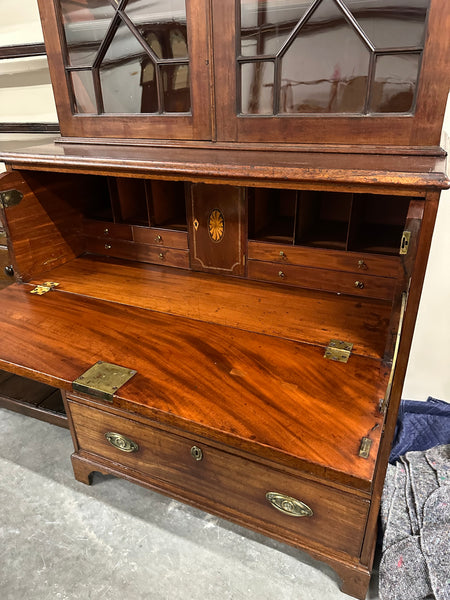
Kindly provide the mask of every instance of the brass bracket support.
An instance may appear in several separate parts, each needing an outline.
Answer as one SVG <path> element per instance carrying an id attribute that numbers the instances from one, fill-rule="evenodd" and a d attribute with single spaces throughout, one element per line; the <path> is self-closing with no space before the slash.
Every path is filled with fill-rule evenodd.
<path id="1" fill-rule="evenodd" d="M 330 360 L 346 363 L 348 362 L 353 347 L 353 343 L 346 342 L 339 340 L 334 339 L 329 342 L 329 344 L 324 353 L 324 357 Z"/>
<path id="2" fill-rule="evenodd" d="M 60 285 L 58 282 L 51 282 L 47 281 L 42 284 L 37 285 L 34 289 L 30 291 L 31 294 L 42 295 L 43 295 L 54 289 Z"/>
<path id="3" fill-rule="evenodd" d="M 73 390 L 95 397 L 112 402 L 113 397 L 117 390 L 136 374 L 136 370 L 101 361 L 99 361 L 71 383 Z"/>

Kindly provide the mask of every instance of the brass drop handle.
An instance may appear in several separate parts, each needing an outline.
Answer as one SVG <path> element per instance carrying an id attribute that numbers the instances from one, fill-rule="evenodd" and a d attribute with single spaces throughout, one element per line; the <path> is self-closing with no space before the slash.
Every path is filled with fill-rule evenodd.
<path id="1" fill-rule="evenodd" d="M 109 233 L 109 229 L 107 228 L 105 228 L 103 234 L 104 232 L 104 234 L 106 237 Z"/>
<path id="2" fill-rule="evenodd" d="M 278 276 L 282 279 L 286 278 L 285 277 L 285 273 L 284 272 L 280 270 L 278 273 Z"/>
<path id="3" fill-rule="evenodd" d="M 358 265 L 358 269 L 367 270 L 367 265 L 363 259 L 359 260 L 358 259 L 357 267 Z"/>
<path id="4" fill-rule="evenodd" d="M 161 235 L 157 235 L 155 238 L 155 243 L 162 243 L 163 240 Z"/>
<path id="5" fill-rule="evenodd" d="M 360 281 L 355 281 L 354 284 L 355 288 L 362 289 L 364 288 L 364 283 Z"/>
<path id="6" fill-rule="evenodd" d="M 276 492 L 266 492 L 266 498 L 271 505 L 278 510 L 286 515 L 296 517 L 310 517 L 314 514 L 311 508 L 301 501 L 292 497 Z"/>
<path id="7" fill-rule="evenodd" d="M 164 260 L 165 258 L 165 256 L 163 252 L 160 252 L 159 255 L 160 260 Z"/>
<path id="8" fill-rule="evenodd" d="M 127 438 L 121 434 L 114 432 L 105 432 L 105 437 L 110 444 L 116 448 L 124 452 L 131 453 L 138 451 L 139 447 L 137 443 Z"/>
<path id="9" fill-rule="evenodd" d="M 107 243 L 105 243 L 105 249 L 108 250 L 112 248 L 111 244 Z"/>
<path id="10" fill-rule="evenodd" d="M 201 461 L 203 458 L 203 454 L 202 449 L 195 445 L 191 447 L 190 452 L 192 457 L 197 461 Z"/>
<path id="11" fill-rule="evenodd" d="M 280 258 L 284 259 L 288 257 L 287 256 L 284 251 L 280 251 L 279 254 Z"/>

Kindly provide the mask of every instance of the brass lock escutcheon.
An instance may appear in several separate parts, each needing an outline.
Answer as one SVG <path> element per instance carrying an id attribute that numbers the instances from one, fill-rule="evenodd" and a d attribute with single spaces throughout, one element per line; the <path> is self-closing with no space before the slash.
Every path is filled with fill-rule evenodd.
<path id="1" fill-rule="evenodd" d="M 114 432 L 108 432 L 104 434 L 106 438 L 109 443 L 116 448 L 124 452 L 131 453 L 138 451 L 139 447 L 137 443 L 127 438 L 121 434 Z"/>
<path id="2" fill-rule="evenodd" d="M 192 445 L 190 452 L 192 457 L 197 461 L 201 461 L 203 458 L 203 453 L 200 447 L 194 445 L 193 447 Z"/>
<path id="3" fill-rule="evenodd" d="M 301 501 L 299 500 L 283 494 L 275 492 L 266 492 L 266 498 L 273 507 L 287 515 L 295 517 L 310 517 L 314 514 L 311 508 Z"/>

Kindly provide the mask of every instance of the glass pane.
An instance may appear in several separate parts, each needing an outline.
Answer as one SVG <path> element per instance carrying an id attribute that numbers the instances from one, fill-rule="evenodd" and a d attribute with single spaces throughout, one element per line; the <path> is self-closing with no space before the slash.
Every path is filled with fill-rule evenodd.
<path id="1" fill-rule="evenodd" d="M 112 19 L 115 14 L 115 10 L 108 0 L 60 0 L 64 28 L 67 44 L 69 59 L 69 64 L 73 66 L 92 66 L 94 60 L 101 43 L 104 38 Z"/>
<path id="2" fill-rule="evenodd" d="M 104 106 L 104 112 L 109 113 L 141 113 L 143 90 L 143 67 L 148 65 L 149 59 L 141 45 L 125 24 L 121 24 L 118 29 L 101 64 L 100 75 Z"/>
<path id="3" fill-rule="evenodd" d="M 241 65 L 241 88 L 242 106 L 241 110 L 243 114 L 264 114 L 269 115 L 273 114 L 274 65 L 272 62 L 258 62 L 254 63 L 246 63 Z"/>
<path id="4" fill-rule="evenodd" d="M 397 0 L 388 2 L 377 0 L 344 0 L 346 4 L 376 48 L 395 48 L 423 46 L 427 10 L 430 4 L 430 0 Z"/>
<path id="5" fill-rule="evenodd" d="M 0 60 L 0 100 L 1 114 L 0 119 L 2 123 L 23 122 L 50 122 L 54 123 L 58 122 L 46 56 Z"/>
<path id="6" fill-rule="evenodd" d="M 164 111 L 172 113 L 189 112 L 191 107 L 190 96 L 189 69 L 188 65 L 164 65 L 160 68 L 162 77 L 164 96 Z"/>
<path id="7" fill-rule="evenodd" d="M 280 49 L 283 43 L 305 13 L 312 3 L 312 0 L 241 0 L 241 55 L 246 56 L 274 55 Z"/>
<path id="8" fill-rule="evenodd" d="M 89 69 L 89 71 L 78 71 L 70 73 L 70 80 L 71 80 L 74 97 L 74 113 L 85 113 L 96 114 L 97 111 L 92 73 Z"/>
<path id="9" fill-rule="evenodd" d="M 0 46 L 19 45 L 25 43 L 43 43 L 43 37 L 41 28 L 38 8 L 36 0 L 20 0 L 20 4 L 15 0 L 1 0 L 0 5 L 1 18 L 0 27 Z"/>
<path id="10" fill-rule="evenodd" d="M 159 58 L 188 58 L 185 0 L 167 0 L 157 3 L 146 0 L 130 0 L 127 7 L 126 12 L 150 47 Z"/>
<path id="11" fill-rule="evenodd" d="M 369 52 L 355 31 L 348 23 L 333 0 L 323 0 L 300 31 L 282 60 L 281 72 L 280 113 L 362 113 L 364 108 L 369 62 Z"/>
<path id="12" fill-rule="evenodd" d="M 409 113 L 412 111 L 420 61 L 420 54 L 403 54 L 399 55 L 387 55 L 377 57 L 370 112 L 376 112 L 387 113 L 391 112 L 398 113 Z"/>
<path id="13" fill-rule="evenodd" d="M 156 71 L 155 67 L 150 59 L 145 59 L 142 64 L 142 92 L 141 113 L 158 113 L 158 96 L 156 75 Z"/>

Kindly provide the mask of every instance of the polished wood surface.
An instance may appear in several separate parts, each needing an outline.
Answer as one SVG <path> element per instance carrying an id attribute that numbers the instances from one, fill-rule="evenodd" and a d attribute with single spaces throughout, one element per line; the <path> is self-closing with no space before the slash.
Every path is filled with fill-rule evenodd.
<path id="1" fill-rule="evenodd" d="M 312 269 L 308 267 L 250 260 L 248 266 L 248 277 L 256 280 L 271 281 L 279 284 L 296 286 L 345 294 L 350 294 L 360 297 L 365 297 L 392 300 L 396 281 L 392 278 L 372 276 L 363 273 L 355 274 L 319 268 Z"/>
<path id="2" fill-rule="evenodd" d="M 446 163 L 444 157 L 426 156 L 401 156 L 308 152 L 275 152 L 247 149 L 189 148 L 161 146 L 135 146 L 91 144 L 62 144 L 50 143 L 28 149 L 20 148 L 17 152 L 7 151 L 0 152 L 0 159 L 11 164 L 15 168 L 133 176 L 192 181 L 205 181 L 229 184 L 238 183 L 245 185 L 288 187 L 296 189 L 333 189 L 349 191 L 379 191 L 408 195 L 422 196 L 426 187 L 448 188 L 450 184 L 446 174 Z"/>
<path id="3" fill-rule="evenodd" d="M 190 184 L 187 205 L 187 210 L 189 225 L 189 236 L 191 247 L 191 269 L 201 271 L 225 275 L 244 275 L 247 239 L 246 189 L 241 187 L 201 184 Z"/>
<path id="4" fill-rule="evenodd" d="M 201 438 L 180 436 L 160 430 L 150 423 L 142 424 L 132 420 L 126 412 L 121 416 L 111 415 L 106 411 L 82 405 L 72 400 L 69 403 L 80 455 L 99 455 L 106 460 L 140 472 L 147 481 L 178 488 L 180 495 L 184 494 L 187 500 L 193 493 L 206 510 L 222 513 L 232 518 L 236 515 L 244 515 L 252 523 L 282 534 L 289 539 L 307 539 L 309 544 L 316 544 L 342 552 L 358 553 L 362 542 L 363 530 L 369 504 L 368 500 L 317 483 L 313 481 L 261 465 L 254 461 L 211 447 Z M 282 513 L 269 504 L 265 496 L 270 490 L 293 497 L 305 503 L 313 512 L 312 516 L 296 518 Z M 135 452 L 126 453 L 113 446 L 105 437 L 106 432 L 116 432 L 137 444 L 138 448 Z M 194 446 L 201 450 L 201 460 L 195 460 L 190 452 Z"/>
<path id="5" fill-rule="evenodd" d="M 3 320 L 0 326 L 0 335 L 16 342 L 2 350 L 1 366 L 70 391 L 72 381 L 99 360 L 122 365 L 139 371 L 117 394 L 116 404 L 133 412 L 143 411 L 148 416 L 239 447 L 254 449 L 256 443 L 260 455 L 303 466 L 309 471 L 365 489 L 370 486 L 382 421 L 377 406 L 387 383 L 388 370 L 377 360 L 353 355 L 346 365 L 323 359 L 323 348 L 141 309 L 85 298 L 81 304 L 77 295 L 54 291 L 40 297 L 29 294 L 29 286 L 12 285 L 1 292 Z M 360 441 L 366 435 L 373 439 L 372 452 L 367 460 L 358 456 Z"/>
<path id="6" fill-rule="evenodd" d="M 0 181 L 1 189 L 15 189 L 23 194 L 22 200 L 16 205 L 7 208 L 7 225 L 11 241 L 10 248 L 15 268 L 20 277 L 26 280 L 37 271 L 47 271 L 54 267 L 78 256 L 84 249 L 84 241 L 81 235 L 82 229 L 82 218 L 80 210 L 76 206 L 95 194 L 100 181 L 96 178 L 86 177 L 77 178 L 75 182 L 71 177 L 63 174 L 51 174 L 40 172 L 26 172 L 20 173 L 13 171 L 4 174 Z"/>
<path id="7" fill-rule="evenodd" d="M 384 352 L 385 337 L 390 315 L 390 303 L 366 298 L 362 303 L 358 297 L 317 292 L 287 287 L 281 288 L 268 284 L 169 269 L 161 266 L 140 265 L 117 260 L 86 255 L 52 271 L 52 278 L 60 283 L 60 289 L 68 292 L 202 321 L 214 323 L 298 341 L 326 346 L 331 339 L 343 339 L 354 343 L 353 353 L 381 359 Z M 41 282 L 42 277 L 38 275 L 29 282 L 35 284 Z"/>
<path id="8" fill-rule="evenodd" d="M 281 266 L 288 264 L 319 268 L 326 268 L 338 271 L 348 272 L 386 277 L 397 277 L 401 260 L 396 256 L 383 256 L 371 254 L 364 252 L 348 252 L 336 251 L 320 248 L 316 248 L 312 251 L 310 247 L 265 243 L 250 240 L 248 244 L 248 255 L 249 259 L 271 262 L 275 262 Z"/>

